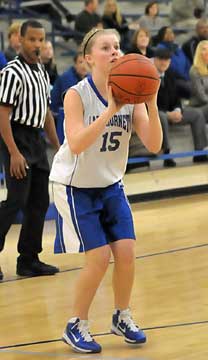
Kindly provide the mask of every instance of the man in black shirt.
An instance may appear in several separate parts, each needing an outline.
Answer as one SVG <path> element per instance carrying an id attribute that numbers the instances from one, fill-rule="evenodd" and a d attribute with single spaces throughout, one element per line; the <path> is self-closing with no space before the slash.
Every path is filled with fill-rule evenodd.
<path id="1" fill-rule="evenodd" d="M 17 274 L 23 276 L 29 276 L 52 275 L 59 271 L 56 267 L 42 263 L 37 255 L 42 251 L 42 236 L 45 216 L 49 203 L 48 183 L 49 173 L 49 166 L 47 158 L 43 128 L 56 151 L 59 147 L 59 143 L 55 129 L 54 120 L 49 109 L 50 84 L 48 75 L 39 62 L 40 51 L 45 39 L 45 30 L 39 22 L 31 20 L 23 23 L 20 32 L 21 49 L 19 57 L 5 67 L 2 71 L 0 81 L 0 119 L 1 151 L 4 163 L 7 189 L 7 200 L 0 203 L 0 251 L 3 250 L 6 236 L 19 210 L 23 211 L 23 219 L 18 244 L 18 250 L 20 254 L 17 260 Z M 0 279 L 4 278 L 0 268 Z"/>
<path id="2" fill-rule="evenodd" d="M 199 20 L 198 21 L 196 25 L 196 34 L 186 41 L 182 46 L 183 51 L 190 61 L 191 64 L 193 64 L 193 60 L 196 48 L 198 44 L 201 40 L 208 40 L 208 22 L 207 18 L 203 18 Z"/>
<path id="3" fill-rule="evenodd" d="M 103 26 L 101 17 L 96 13 L 99 4 L 99 0 L 85 0 L 84 2 L 85 6 L 83 10 L 76 16 L 75 25 L 75 29 L 79 32 L 83 34 L 83 36 L 94 27 L 102 28 Z"/>

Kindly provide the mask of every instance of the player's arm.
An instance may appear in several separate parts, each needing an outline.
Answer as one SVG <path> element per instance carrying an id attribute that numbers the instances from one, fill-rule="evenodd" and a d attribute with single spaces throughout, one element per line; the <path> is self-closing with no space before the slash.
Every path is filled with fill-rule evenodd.
<path id="1" fill-rule="evenodd" d="M 148 150 L 153 153 L 157 153 L 160 151 L 162 143 L 162 129 L 158 112 L 157 104 L 156 103 L 157 95 L 154 95 L 152 99 L 146 104 L 137 104 L 134 106 L 133 119 L 133 123 L 136 133 L 143 143 Z"/>
<path id="2" fill-rule="evenodd" d="M 12 107 L 13 106 L 10 106 L 0 105 L 0 119 L 1 117 L 0 126 L 0 133 L 5 144 L 6 145 L 10 155 L 10 172 L 11 176 L 15 176 L 18 180 L 26 176 L 26 172 L 27 164 L 25 159 L 20 152 L 15 142 L 12 131 L 10 122 L 9 117 Z"/>
<path id="3" fill-rule="evenodd" d="M 116 104 L 112 96 L 111 90 L 109 87 L 108 98 L 108 106 L 98 118 L 88 126 L 84 126 L 83 114 L 84 110 L 80 95 L 73 89 L 69 89 L 65 96 L 64 101 L 65 123 L 67 140 L 69 144 L 71 151 L 76 154 L 79 154 L 84 151 L 93 144 L 96 140 L 102 133 L 106 125 L 112 116 L 120 109 L 121 105 Z"/>

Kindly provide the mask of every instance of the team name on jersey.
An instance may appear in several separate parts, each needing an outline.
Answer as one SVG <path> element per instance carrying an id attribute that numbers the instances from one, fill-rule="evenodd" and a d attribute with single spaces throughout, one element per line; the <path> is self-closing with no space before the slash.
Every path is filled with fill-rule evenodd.
<path id="1" fill-rule="evenodd" d="M 129 132 L 131 129 L 131 119 L 129 114 L 115 114 L 110 120 L 107 124 L 106 126 L 114 126 L 119 127 L 123 129 L 127 132 Z M 90 115 L 88 121 L 89 125 L 96 120 L 99 116 L 100 115 Z"/>

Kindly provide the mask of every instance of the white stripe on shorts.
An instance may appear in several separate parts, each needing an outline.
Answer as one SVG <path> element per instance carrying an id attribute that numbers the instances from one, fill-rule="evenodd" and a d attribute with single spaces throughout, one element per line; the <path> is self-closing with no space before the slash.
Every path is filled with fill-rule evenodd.
<path id="1" fill-rule="evenodd" d="M 57 209 L 63 220 L 63 239 L 66 251 L 66 252 L 71 253 L 78 253 L 80 248 L 80 240 L 78 236 L 72 219 L 70 205 L 69 207 L 66 190 L 66 186 L 62 184 L 57 183 L 53 183 L 53 190 L 54 202 Z"/>

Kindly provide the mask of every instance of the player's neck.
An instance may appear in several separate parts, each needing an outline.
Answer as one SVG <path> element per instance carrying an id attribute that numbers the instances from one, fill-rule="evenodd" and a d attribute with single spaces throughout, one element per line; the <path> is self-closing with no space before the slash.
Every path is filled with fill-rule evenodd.
<path id="1" fill-rule="evenodd" d="M 102 97 L 106 99 L 107 95 L 107 81 L 106 77 L 104 77 L 100 76 L 100 73 L 99 76 L 93 73 L 92 78 L 94 83 L 97 89 L 102 96 Z"/>

